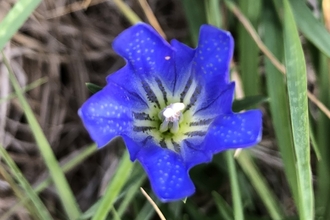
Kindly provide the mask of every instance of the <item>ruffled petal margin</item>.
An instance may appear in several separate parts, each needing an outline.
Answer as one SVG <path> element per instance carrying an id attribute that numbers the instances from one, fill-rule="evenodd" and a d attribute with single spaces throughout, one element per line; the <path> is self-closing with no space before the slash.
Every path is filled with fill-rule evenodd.
<path id="1" fill-rule="evenodd" d="M 131 110 L 132 108 L 129 96 L 118 86 L 114 84 L 108 84 L 108 85 L 88 99 L 82 106 L 78 111 L 78 113 L 82 120 L 92 139 L 97 143 L 98 147 L 102 147 L 112 140 L 116 136 L 123 134 L 128 133 L 132 131 L 133 121 Z"/>
<path id="2" fill-rule="evenodd" d="M 262 114 L 260 110 L 252 110 L 236 114 L 222 115 L 217 118 L 210 126 L 209 130 L 205 138 L 205 152 L 209 152 L 213 154 L 226 150 L 230 149 L 243 148 L 255 145 L 261 140 L 262 130 Z"/>
<path id="3" fill-rule="evenodd" d="M 152 188 L 155 193 L 159 199 L 163 202 L 175 201 L 178 200 L 183 199 L 191 195 L 195 192 L 195 188 L 189 176 L 189 174 L 185 164 L 181 156 L 173 151 L 166 149 L 160 147 L 155 145 L 148 145 L 140 150 L 137 156 L 138 161 L 140 162 L 147 174 L 151 183 Z"/>

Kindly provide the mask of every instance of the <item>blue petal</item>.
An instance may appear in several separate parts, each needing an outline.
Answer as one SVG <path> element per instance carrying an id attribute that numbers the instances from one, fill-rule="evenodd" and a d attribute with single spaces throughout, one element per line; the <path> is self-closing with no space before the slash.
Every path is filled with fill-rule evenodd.
<path id="1" fill-rule="evenodd" d="M 214 95 L 214 91 L 219 91 L 220 93 L 222 87 L 229 83 L 229 78 L 230 62 L 232 58 L 234 46 L 234 42 L 232 37 L 230 33 L 219 29 L 209 25 L 202 25 L 200 31 L 199 40 L 194 59 L 193 67 L 196 73 L 204 82 L 206 86 L 207 94 L 210 96 Z"/>
<path id="2" fill-rule="evenodd" d="M 78 113 L 82 120 L 91 137 L 97 144 L 100 147 L 104 146 L 116 136 L 127 133 L 132 131 L 132 108 L 129 96 L 127 96 L 122 88 L 114 84 L 110 84 L 87 100 L 79 110 Z"/>
<path id="3" fill-rule="evenodd" d="M 235 83 L 236 82 L 233 82 L 229 84 L 230 85 L 224 87 L 221 92 L 217 96 L 213 95 L 213 96 L 206 97 L 202 100 L 202 104 L 200 106 L 193 115 L 199 116 L 200 115 L 205 117 L 207 115 L 215 115 L 228 114 L 232 113 L 232 105 L 234 97 Z"/>
<path id="4" fill-rule="evenodd" d="M 195 54 L 195 50 L 178 41 L 174 39 L 172 41 L 171 39 L 171 44 L 174 50 L 175 74 L 174 81 L 175 79 L 175 84 L 173 88 L 173 93 L 177 90 L 179 90 L 186 85 L 186 83 L 191 74 L 191 71 L 192 61 Z M 172 79 L 168 78 L 168 81 Z"/>
<path id="5" fill-rule="evenodd" d="M 181 146 L 181 153 L 182 157 L 185 162 L 186 166 L 188 170 L 198 164 L 210 162 L 212 159 L 212 153 L 210 152 L 205 151 L 203 148 L 204 144 L 200 144 L 197 146 L 192 142 L 186 140 L 186 141 L 183 142 L 183 146 Z"/>
<path id="6" fill-rule="evenodd" d="M 141 94 L 141 89 L 140 91 L 141 83 L 140 85 L 141 80 L 134 74 L 134 71 L 130 65 L 125 66 L 114 73 L 110 74 L 107 78 L 107 82 L 110 84 L 115 84 L 122 88 L 130 97 L 130 102 L 134 103 L 136 104 L 134 104 L 136 108 L 143 109 L 143 107 L 147 108 L 148 106 L 148 101 L 145 96 L 145 95 Z"/>
<path id="7" fill-rule="evenodd" d="M 130 159 L 132 162 L 136 160 L 137 156 L 137 155 L 139 152 L 143 147 L 144 146 L 141 146 L 140 142 L 136 141 L 124 134 L 123 133 L 122 137 L 125 143 L 127 149 L 130 155 Z"/>
<path id="8" fill-rule="evenodd" d="M 167 42 L 151 27 L 143 23 L 139 23 L 123 31 L 113 42 L 113 49 L 128 62 L 127 63 L 133 71 L 131 74 L 136 76 L 144 80 L 159 76 L 161 79 L 166 80 L 165 83 L 169 88 L 173 87 L 175 82 L 175 71 L 173 49 L 168 42 Z"/>
<path id="9" fill-rule="evenodd" d="M 193 194 L 195 190 L 195 188 L 189 176 L 188 171 L 185 165 L 183 160 L 180 155 L 170 150 L 162 148 L 158 146 L 153 145 L 148 145 L 143 148 L 138 154 L 137 158 L 147 173 L 152 186 L 153 190 L 159 199 L 164 202 L 178 200 L 183 199 Z"/>
<path id="10" fill-rule="evenodd" d="M 205 151 L 215 153 L 225 150 L 235 148 L 242 148 L 255 145 L 260 141 L 262 132 L 262 114 L 260 110 L 251 110 L 243 113 L 236 114 L 222 115 L 217 118 L 210 126 L 209 130 L 205 139 Z"/>

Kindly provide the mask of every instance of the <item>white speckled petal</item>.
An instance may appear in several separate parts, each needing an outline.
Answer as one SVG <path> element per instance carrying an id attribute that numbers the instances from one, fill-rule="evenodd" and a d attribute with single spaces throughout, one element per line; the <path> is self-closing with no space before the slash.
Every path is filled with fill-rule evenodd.
<path id="1" fill-rule="evenodd" d="M 209 96 L 208 99 L 202 99 L 201 102 L 200 106 L 193 115 L 204 117 L 202 116 L 209 115 L 230 114 L 232 113 L 232 105 L 234 97 L 235 83 L 236 82 L 233 82 L 224 87 L 223 86 L 221 94 L 216 91 L 215 90 L 213 94 L 218 94 L 217 96 L 213 95 L 214 96 Z"/>
<path id="2" fill-rule="evenodd" d="M 211 96 L 218 95 L 214 92 L 220 92 L 223 86 L 229 83 L 229 78 L 230 62 L 232 58 L 234 47 L 234 42 L 232 37 L 230 33 L 219 29 L 210 25 L 202 25 L 200 31 L 198 45 L 196 49 L 195 55 L 193 63 L 193 68 L 197 75 L 204 81 L 207 86 L 206 90 L 211 90 L 207 94 Z"/>
<path id="3" fill-rule="evenodd" d="M 175 82 L 174 91 L 179 91 L 183 89 L 186 84 L 187 81 L 190 76 L 192 71 L 191 72 L 192 61 L 195 54 L 195 50 L 180 42 L 174 39 L 172 41 L 171 39 L 171 44 L 175 52 L 174 54 L 175 70 Z M 168 76 L 164 76 L 168 78 L 170 77 Z"/>
<path id="4" fill-rule="evenodd" d="M 187 170 L 183 160 L 180 155 L 168 149 L 161 148 L 155 145 L 153 146 L 149 145 L 141 149 L 137 156 L 137 158 L 147 173 L 152 186 L 153 190 L 160 200 L 164 202 L 179 200 L 194 194 L 195 188 L 190 178 Z"/>
<path id="5" fill-rule="evenodd" d="M 243 113 L 226 115 L 219 116 L 210 126 L 209 130 L 205 138 L 205 151 L 215 153 L 217 153 L 224 150 L 236 148 L 242 148 L 252 146 L 256 144 L 260 141 L 262 132 L 262 114 L 260 110 L 251 110 Z"/>
<path id="6" fill-rule="evenodd" d="M 103 89 L 97 93 L 87 100 L 79 110 L 78 113 L 82 120 L 92 139 L 96 142 L 99 147 L 101 147 L 105 145 L 115 137 L 123 133 L 127 133 L 132 131 L 132 117 L 130 97 L 125 94 L 125 91 L 120 87 L 113 84 L 109 84 Z"/>
<path id="7" fill-rule="evenodd" d="M 211 152 L 203 151 L 205 150 L 201 147 L 205 144 L 202 143 L 195 145 L 194 141 L 190 141 L 190 142 L 187 140 L 182 143 L 181 152 L 181 154 L 184 160 L 188 170 L 198 164 L 211 162 L 213 156 Z"/>
<path id="8" fill-rule="evenodd" d="M 121 56 L 126 59 L 127 63 L 131 68 L 133 70 L 131 74 L 134 74 L 141 79 L 148 81 L 149 78 L 158 77 L 163 80 L 167 87 L 173 87 L 175 80 L 174 51 L 170 44 L 163 39 L 152 27 L 143 23 L 139 23 L 123 31 L 113 42 L 113 49 Z"/>

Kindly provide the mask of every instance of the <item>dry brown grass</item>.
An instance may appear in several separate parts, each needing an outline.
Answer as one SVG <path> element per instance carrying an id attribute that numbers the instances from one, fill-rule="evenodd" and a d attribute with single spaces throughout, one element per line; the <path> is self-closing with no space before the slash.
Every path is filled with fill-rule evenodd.
<path id="1" fill-rule="evenodd" d="M 128 21 L 121 14 L 112 1 L 98 0 L 85 1 L 67 0 L 44 0 L 38 8 L 14 37 L 7 49 L 7 54 L 10 58 L 12 66 L 22 87 L 46 76 L 47 82 L 27 93 L 27 97 L 58 159 L 63 162 L 74 155 L 78 154 L 80 149 L 92 142 L 77 115 L 77 110 L 90 95 L 85 86 L 85 82 L 91 82 L 103 86 L 107 75 L 124 65 L 124 61 L 115 54 L 110 45 L 113 40 L 119 33 L 130 25 Z M 0 142 L 8 151 L 32 185 L 36 185 L 48 175 L 47 171 L 33 139 L 32 134 L 17 100 L 13 99 L 0 105 Z M 114 172 L 118 160 L 116 152 L 119 148 L 106 147 L 98 152 L 91 158 L 80 165 L 67 175 L 68 180 L 78 200 L 80 206 L 84 211 L 96 201 Z M 175 0 L 168 1 L 154 0 L 149 3 L 168 39 L 176 38 L 183 39 L 189 36 L 183 10 L 179 2 Z M 272 165 L 266 172 L 270 175 L 282 169 L 277 152 L 266 150 L 277 145 L 269 140 L 273 140 L 274 135 L 272 131 L 262 144 L 268 148 L 256 148 L 255 155 L 260 158 L 268 158 L 263 162 Z M 0 216 L 18 202 L 7 182 L 3 181 L 0 175 Z M 59 202 L 54 187 L 49 187 L 40 195 L 46 205 L 54 216 L 58 219 L 62 219 Z M 7 97 L 12 91 L 6 69 L 0 63 L 0 97 Z M 147 20 L 138 2 L 134 0 L 126 1 L 142 20 Z M 15 0 L 0 1 L 0 19 L 8 12 Z M 12 219 L 31 219 L 28 213 L 23 207 L 19 207 Z M 284 195 L 286 192 L 277 192 Z M 268 124 L 266 130 L 272 125 Z M 115 140 L 112 145 L 117 145 Z"/>
<path id="2" fill-rule="evenodd" d="M 121 14 L 112 1 L 106 1 L 44 0 L 34 13 L 14 37 L 7 49 L 7 54 L 10 58 L 12 66 L 22 87 L 38 79 L 46 76 L 47 82 L 27 93 L 27 97 L 58 159 L 62 162 L 69 155 L 77 154 L 78 150 L 92 142 L 77 115 L 77 110 L 90 95 L 85 86 L 86 81 L 105 86 L 105 77 L 122 66 L 125 62 L 115 54 L 111 47 L 111 43 L 115 36 L 130 25 Z M 40 156 L 23 113 L 17 101 L 13 100 L 0 104 L 0 142 L 9 152 L 31 184 L 35 185 L 47 176 L 46 168 Z M 105 185 L 111 177 L 117 162 L 115 148 L 105 148 L 67 175 L 68 179 L 82 209 L 86 210 L 95 202 Z M 153 1 L 151 5 L 152 8 L 169 37 L 184 37 L 187 32 L 185 28 L 184 17 L 181 7 L 174 1 L 169 1 L 165 4 L 161 1 Z M 8 184 L 0 178 L 0 215 L 13 206 L 17 201 Z M 41 194 L 48 207 L 55 216 L 60 208 L 54 187 L 50 187 Z M 6 69 L 1 65 L 0 72 L 0 97 L 7 97 L 12 91 Z M 14 0 L 0 1 L 0 18 L 3 18 L 15 2 Z M 19 207 L 13 219 L 30 219 L 26 209 Z M 144 19 L 143 13 L 137 1 L 131 0 L 126 2 Z M 61 219 L 61 215 L 56 217 Z"/>

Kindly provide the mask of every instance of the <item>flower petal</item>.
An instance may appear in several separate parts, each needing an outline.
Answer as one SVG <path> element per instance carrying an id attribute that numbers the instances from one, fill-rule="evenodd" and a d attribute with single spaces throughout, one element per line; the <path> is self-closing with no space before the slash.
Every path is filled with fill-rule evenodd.
<path id="1" fill-rule="evenodd" d="M 123 31 L 113 42 L 113 49 L 126 60 L 128 64 L 134 70 L 133 74 L 144 80 L 153 79 L 153 77 L 158 76 L 165 81 L 164 83 L 169 87 L 173 87 L 175 82 L 175 71 L 173 55 L 173 50 L 169 43 L 164 40 L 152 27 L 143 23 L 139 23 Z"/>
<path id="2" fill-rule="evenodd" d="M 197 146 L 192 142 L 190 142 L 187 140 L 183 142 L 183 146 L 181 148 L 181 154 L 188 170 L 194 166 L 198 164 L 210 162 L 212 159 L 212 153 L 206 151 L 201 147 L 205 144 L 200 144 Z"/>
<path id="3" fill-rule="evenodd" d="M 193 194 L 195 190 L 195 188 L 189 176 L 188 171 L 180 155 L 170 150 L 162 148 L 158 146 L 154 145 L 153 146 L 149 145 L 144 148 L 138 153 L 137 158 L 147 173 L 152 186 L 153 190 L 159 199 L 164 202 L 178 200 L 183 199 Z"/>
<path id="4" fill-rule="evenodd" d="M 130 102 L 137 104 L 139 104 L 139 108 L 144 106 L 146 109 L 148 106 L 148 101 L 145 96 L 141 91 L 141 81 L 134 73 L 134 71 L 130 65 L 125 65 L 125 66 L 114 73 L 113 73 L 108 76 L 106 80 L 107 80 L 108 84 L 115 84 L 122 88 L 128 94 L 130 98 Z"/>
<path id="5" fill-rule="evenodd" d="M 262 132 L 262 114 L 260 110 L 252 110 L 237 114 L 222 115 L 217 118 L 210 126 L 209 130 L 205 138 L 205 151 L 212 152 L 213 154 L 225 150 L 235 148 L 242 148 L 254 145 L 260 141 Z"/>
<path id="6" fill-rule="evenodd" d="M 203 99 L 203 101 L 199 108 L 198 108 L 194 114 L 194 115 L 198 116 L 200 115 L 205 117 L 205 115 L 212 115 L 231 114 L 232 112 L 232 105 L 234 97 L 235 83 L 234 81 L 227 86 L 225 86 L 222 90 L 222 92 L 217 95 L 210 96 L 206 99 Z M 214 91 L 213 95 L 218 93 L 219 92 Z"/>
<path id="7" fill-rule="evenodd" d="M 128 135 L 123 134 L 122 137 L 125 143 L 127 149 L 130 155 L 130 159 L 132 162 L 136 160 L 137 156 L 137 155 L 139 152 L 143 147 L 144 146 L 141 146 L 140 142 L 138 142 L 127 136 Z"/>
<path id="8" fill-rule="evenodd" d="M 220 89 L 225 85 L 229 83 L 229 78 L 230 62 L 232 58 L 234 46 L 234 42 L 232 37 L 230 33 L 209 25 L 202 25 L 200 31 L 199 40 L 194 59 L 193 67 L 198 75 L 199 77 L 203 78 L 207 86 L 207 90 L 215 91 Z M 212 91 L 207 93 L 212 96 Z"/>
<path id="9" fill-rule="evenodd" d="M 104 146 L 116 136 L 121 135 L 119 134 L 130 132 L 132 129 L 132 115 L 131 110 L 132 108 L 129 96 L 122 90 L 122 88 L 114 84 L 109 84 L 100 91 L 88 99 L 79 110 L 78 113 L 82 120 L 91 137 L 97 144 L 100 147 Z"/>
<path id="10" fill-rule="evenodd" d="M 171 44 L 174 50 L 175 73 L 174 81 L 175 79 L 175 84 L 173 88 L 173 93 L 178 90 L 182 90 L 183 88 L 186 84 L 191 74 L 191 71 L 192 61 L 195 54 L 195 50 L 178 41 L 174 39 L 172 41 L 171 39 Z M 169 78 L 171 76 L 166 76 L 164 77 L 168 77 L 168 80 L 174 80 L 172 79 Z"/>

